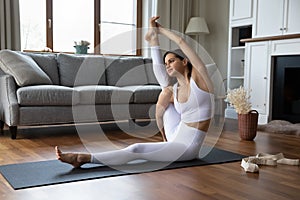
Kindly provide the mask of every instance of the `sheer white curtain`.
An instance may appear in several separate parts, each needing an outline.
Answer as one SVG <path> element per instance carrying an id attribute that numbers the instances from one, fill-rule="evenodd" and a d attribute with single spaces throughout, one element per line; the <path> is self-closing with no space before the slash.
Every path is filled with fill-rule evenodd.
<path id="1" fill-rule="evenodd" d="M 177 31 L 181 33 L 184 33 L 189 20 L 192 15 L 192 6 L 193 0 L 157 0 L 157 15 L 160 16 L 160 23 L 166 28 Z M 171 43 L 168 41 L 161 41 L 161 46 L 164 48 L 169 49 L 167 48 L 172 48 Z"/>
<path id="2" fill-rule="evenodd" d="M 149 25 L 149 20 L 152 16 L 156 16 L 157 14 L 157 1 L 159 0 L 146 0 L 148 1 L 143 1 L 143 23 L 142 27 L 144 27 L 142 30 L 142 39 L 146 33 L 147 33 Z M 147 43 L 143 38 L 142 42 L 143 48 L 143 56 L 148 57 L 152 56 L 151 55 L 151 54 L 148 47 L 149 47 L 148 41 Z"/>
<path id="3" fill-rule="evenodd" d="M 19 50 L 21 49 L 20 36 L 20 26 L 19 5 L 19 0 L 0 0 L 0 49 L 6 49 Z"/>
<path id="4" fill-rule="evenodd" d="M 157 14 L 162 17 L 161 18 L 161 23 L 163 23 L 165 27 L 174 30 L 184 33 L 185 29 L 190 18 L 192 14 L 192 0 L 183 0 L 185 1 L 179 0 L 157 0 Z"/>

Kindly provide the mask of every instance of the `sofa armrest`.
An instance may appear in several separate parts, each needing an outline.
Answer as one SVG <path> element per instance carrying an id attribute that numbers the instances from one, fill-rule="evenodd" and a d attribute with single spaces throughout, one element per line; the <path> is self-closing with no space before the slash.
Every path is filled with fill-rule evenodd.
<path id="1" fill-rule="evenodd" d="M 18 119 L 19 107 L 16 94 L 16 83 L 13 77 L 9 75 L 0 75 L 0 119 L 5 122 L 8 126 L 17 126 L 18 124 Z"/>

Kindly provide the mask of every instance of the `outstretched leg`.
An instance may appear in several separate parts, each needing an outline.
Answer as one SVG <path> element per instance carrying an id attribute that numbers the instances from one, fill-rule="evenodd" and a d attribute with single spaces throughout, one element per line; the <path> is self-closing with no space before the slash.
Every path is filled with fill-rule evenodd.
<path id="1" fill-rule="evenodd" d="M 56 147 L 57 158 L 63 162 L 73 165 L 75 167 L 79 167 L 86 163 L 92 163 L 108 165 L 120 165 L 125 164 L 131 161 L 141 159 L 151 161 L 169 162 L 190 160 L 197 157 L 205 136 L 205 132 L 199 130 L 188 126 L 183 123 L 180 123 L 177 133 L 174 133 L 174 140 L 167 142 L 159 142 L 139 143 L 133 144 L 127 147 L 127 148 L 92 154 L 78 153 L 62 153 L 60 149 Z"/>

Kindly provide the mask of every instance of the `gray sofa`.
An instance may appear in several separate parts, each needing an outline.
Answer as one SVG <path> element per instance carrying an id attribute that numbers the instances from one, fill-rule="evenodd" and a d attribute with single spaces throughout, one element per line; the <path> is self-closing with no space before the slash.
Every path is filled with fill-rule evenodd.
<path id="1" fill-rule="evenodd" d="M 18 126 L 50 125 L 72 123 L 80 123 L 119 120 L 150 119 L 154 118 L 155 104 L 161 89 L 157 82 L 152 70 L 152 62 L 150 58 L 136 57 L 125 57 L 93 55 L 52 54 L 48 53 L 27 53 L 8 50 L 0 50 L 0 112 L 1 130 L 6 123 L 10 130 L 12 139 L 16 138 Z"/>

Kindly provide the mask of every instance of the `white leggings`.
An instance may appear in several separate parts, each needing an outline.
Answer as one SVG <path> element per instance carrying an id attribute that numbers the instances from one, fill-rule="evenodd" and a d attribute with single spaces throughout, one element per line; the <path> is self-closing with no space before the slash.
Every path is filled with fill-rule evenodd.
<path id="1" fill-rule="evenodd" d="M 180 117 L 171 103 L 166 110 L 164 116 L 164 124 L 165 132 L 168 142 L 161 142 L 139 143 L 133 144 L 123 149 L 116 150 L 92 154 L 91 159 L 91 163 L 97 163 L 107 165 L 122 165 L 134 160 L 142 160 L 168 162 L 178 161 L 182 161 L 191 160 L 197 158 L 202 144 L 205 137 L 206 133 L 202 131 L 189 126 L 184 123 L 180 121 Z"/>

